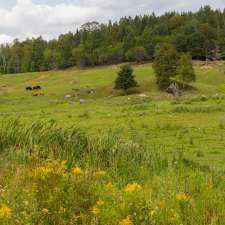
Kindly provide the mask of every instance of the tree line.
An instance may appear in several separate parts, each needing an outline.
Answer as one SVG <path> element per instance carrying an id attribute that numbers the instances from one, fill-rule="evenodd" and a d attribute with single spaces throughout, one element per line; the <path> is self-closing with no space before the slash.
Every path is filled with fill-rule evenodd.
<path id="1" fill-rule="evenodd" d="M 158 46 L 166 43 L 174 46 L 178 52 L 189 53 L 193 59 L 203 60 L 210 59 L 225 59 L 225 11 L 218 10 L 214 10 L 209 6 L 201 7 L 198 12 L 183 12 L 185 13 L 169 12 L 158 17 L 154 14 L 134 17 L 135 18 L 127 17 L 122 18 L 117 22 L 110 21 L 106 24 L 100 24 L 97 22 L 89 22 L 83 25 L 74 33 L 70 32 L 66 34 L 62 34 L 58 38 L 49 41 L 45 40 L 41 37 L 29 39 L 22 41 L 16 40 L 11 44 L 5 44 L 0 46 L 0 73 L 13 73 L 43 71 L 57 69 L 64 69 L 73 66 L 85 67 L 99 65 L 115 64 L 123 62 L 142 62 L 146 60 L 153 60 Z"/>
<path id="2" fill-rule="evenodd" d="M 195 82 L 196 76 L 192 62 L 191 54 L 187 53 L 179 53 L 176 49 L 172 44 L 165 43 L 156 49 L 155 58 L 153 65 L 154 70 L 156 78 L 156 82 L 159 88 L 163 90 L 168 90 L 171 83 L 176 84 L 180 84 L 182 89 L 188 86 L 190 82 Z M 116 74 L 118 75 L 116 79 L 114 88 L 119 90 L 123 90 L 126 95 L 129 89 L 134 88 L 138 86 L 138 84 L 133 73 L 133 68 L 128 64 L 126 64 L 121 67 L 121 70 Z"/>

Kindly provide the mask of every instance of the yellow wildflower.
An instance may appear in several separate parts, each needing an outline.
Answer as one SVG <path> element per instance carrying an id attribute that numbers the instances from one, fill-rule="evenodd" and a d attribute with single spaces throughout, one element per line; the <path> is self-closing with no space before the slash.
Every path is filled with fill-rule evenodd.
<path id="1" fill-rule="evenodd" d="M 99 208 L 96 206 L 94 206 L 91 211 L 95 216 L 99 214 L 100 212 Z"/>
<path id="2" fill-rule="evenodd" d="M 66 161 L 53 161 L 51 162 L 46 164 L 46 165 L 38 167 L 33 170 L 32 171 L 30 175 L 32 177 L 36 179 L 46 180 L 48 178 L 54 176 L 65 176 L 65 165 Z"/>
<path id="3" fill-rule="evenodd" d="M 49 214 L 49 210 L 47 208 L 43 208 L 42 211 L 43 214 Z"/>
<path id="4" fill-rule="evenodd" d="M 10 218 L 12 213 L 11 209 L 8 207 L 4 205 L 0 207 L 0 218 L 4 219 L 5 218 Z"/>
<path id="5" fill-rule="evenodd" d="M 83 172 L 81 168 L 77 166 L 72 169 L 73 174 L 77 175 L 81 175 Z"/>
<path id="6" fill-rule="evenodd" d="M 131 219 L 131 216 L 128 216 L 120 222 L 119 225 L 133 225 L 133 223 Z"/>
<path id="7" fill-rule="evenodd" d="M 131 183 L 133 184 L 129 184 L 125 187 L 124 191 L 128 193 L 132 193 L 140 190 L 141 188 L 141 186 L 140 185 L 136 183 Z"/>
<path id="8" fill-rule="evenodd" d="M 100 199 L 96 202 L 97 207 L 98 206 L 100 206 L 104 205 L 104 201 Z"/>
<path id="9" fill-rule="evenodd" d="M 176 198 L 178 202 L 183 202 L 184 203 L 189 201 L 190 199 L 190 198 L 186 193 L 182 192 L 181 192 L 177 194 L 176 197 Z"/>

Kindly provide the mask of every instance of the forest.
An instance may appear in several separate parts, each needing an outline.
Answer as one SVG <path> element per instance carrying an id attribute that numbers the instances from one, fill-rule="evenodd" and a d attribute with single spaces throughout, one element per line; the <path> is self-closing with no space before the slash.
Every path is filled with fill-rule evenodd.
<path id="1" fill-rule="evenodd" d="M 219 60 L 225 58 L 225 11 L 215 10 L 208 6 L 200 8 L 197 12 L 186 12 L 182 13 L 172 12 L 168 12 L 158 16 L 153 13 L 149 15 L 130 17 L 125 17 L 116 22 L 109 21 L 108 24 L 101 24 L 97 22 L 87 22 L 74 32 L 70 32 L 61 35 L 56 39 L 46 41 L 41 37 L 28 39 L 21 41 L 17 39 L 11 44 L 7 44 L 1 45 L 0 52 L 0 74 L 44 71 L 69 68 L 73 66 L 86 67 L 101 65 L 115 64 L 125 62 L 135 62 L 139 63 L 153 60 L 156 48 L 163 43 L 168 43 L 174 45 L 179 52 L 190 53 L 193 59 L 202 60 Z"/>

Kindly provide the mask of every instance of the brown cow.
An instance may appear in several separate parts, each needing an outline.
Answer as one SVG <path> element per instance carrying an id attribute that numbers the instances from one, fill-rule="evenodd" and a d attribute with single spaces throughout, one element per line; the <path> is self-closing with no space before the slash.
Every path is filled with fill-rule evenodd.
<path id="1" fill-rule="evenodd" d="M 33 95 L 34 97 L 45 96 L 44 93 L 33 93 Z"/>

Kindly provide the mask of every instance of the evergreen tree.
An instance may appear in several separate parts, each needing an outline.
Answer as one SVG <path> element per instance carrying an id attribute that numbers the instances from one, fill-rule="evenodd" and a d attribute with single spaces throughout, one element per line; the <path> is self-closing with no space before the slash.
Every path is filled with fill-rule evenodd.
<path id="1" fill-rule="evenodd" d="M 137 83 L 133 74 L 133 69 L 128 65 L 124 65 L 126 66 L 122 66 L 120 71 L 118 72 L 118 76 L 115 82 L 115 89 L 125 90 L 124 91 L 126 95 L 128 90 L 129 89 L 133 87 L 137 87 Z"/>
<path id="2" fill-rule="evenodd" d="M 179 63 L 178 61 L 177 73 L 177 77 L 179 81 L 183 83 L 183 88 L 184 86 L 184 85 L 189 83 L 195 81 L 196 77 L 192 63 L 192 59 L 190 54 L 185 54 L 183 53 L 180 58 Z"/>
<path id="3" fill-rule="evenodd" d="M 153 66 L 156 76 L 158 86 L 162 89 L 167 88 L 170 82 L 170 78 L 173 77 L 175 77 L 177 68 L 177 62 L 179 58 L 178 53 L 173 45 L 169 44 L 162 44 L 156 51 L 155 58 Z"/>

